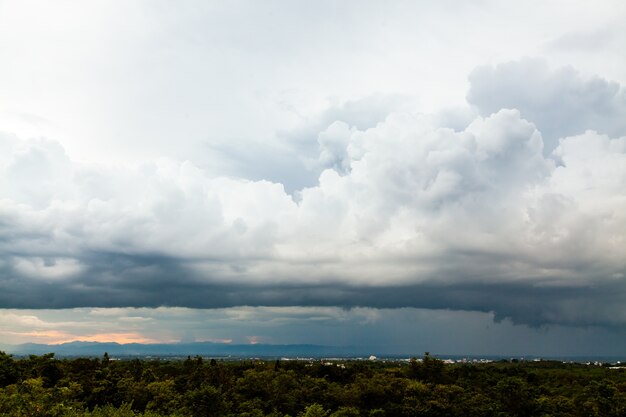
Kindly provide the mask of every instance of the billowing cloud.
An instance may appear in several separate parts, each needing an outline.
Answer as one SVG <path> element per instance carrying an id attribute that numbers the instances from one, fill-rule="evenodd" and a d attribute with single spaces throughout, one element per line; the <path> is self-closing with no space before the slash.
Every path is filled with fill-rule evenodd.
<path id="1" fill-rule="evenodd" d="M 537 59 L 526 59 L 494 66 L 482 66 L 475 69 L 469 77 L 471 86 L 467 96 L 468 101 L 477 107 L 482 115 L 488 115 L 502 108 L 514 108 L 519 109 L 523 117 L 534 122 L 543 134 L 547 155 L 557 146 L 560 138 L 592 130 L 614 137 L 626 135 L 626 90 L 619 83 L 609 81 L 600 77 L 584 77 L 572 67 L 564 67 L 552 70 L 545 61 Z M 586 37 L 589 42 L 593 38 Z"/>
<path id="2" fill-rule="evenodd" d="M 123 165 L 93 164 L 71 160 L 58 142 L 41 139 L 22 139 L 5 133 L 0 138 L 0 306 L 14 308 L 129 307 L 327 306 L 392 308 L 407 307 L 493 312 L 494 318 L 529 324 L 626 325 L 626 253 L 626 138 L 623 131 L 624 91 L 620 85 L 599 79 L 584 80 L 571 69 L 551 71 L 536 61 L 524 61 L 473 72 L 469 100 L 482 112 L 468 123 L 446 127 L 445 117 L 395 112 L 371 126 L 340 118 L 323 124 L 316 134 L 316 158 L 310 159 L 311 170 L 320 170 L 318 183 L 289 194 L 279 182 L 218 176 L 192 162 L 164 158 Z M 519 74 L 527 74 L 528 86 L 512 89 Z M 572 99 L 562 107 L 564 94 Z"/>

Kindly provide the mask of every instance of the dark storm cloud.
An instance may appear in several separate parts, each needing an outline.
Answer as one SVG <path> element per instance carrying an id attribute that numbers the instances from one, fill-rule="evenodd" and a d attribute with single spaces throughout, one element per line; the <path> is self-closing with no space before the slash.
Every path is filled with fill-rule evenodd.
<path id="1" fill-rule="evenodd" d="M 523 280 L 507 283 L 481 283 L 476 278 L 463 277 L 463 271 L 455 271 L 460 281 L 451 285 L 434 281 L 418 284 L 396 285 L 347 285 L 341 282 L 331 282 L 327 284 L 232 284 L 211 282 L 211 277 L 201 276 L 175 259 L 156 256 L 134 256 L 110 254 L 92 254 L 82 259 L 89 265 L 82 274 L 64 282 L 53 282 L 20 276 L 19 272 L 5 265 L 0 272 L 0 305 L 4 308 L 143 307 L 160 307 L 220 308 L 242 306 L 324 306 L 390 308 L 408 307 L 493 312 L 497 321 L 507 318 L 515 323 L 536 326 L 547 324 L 624 326 L 623 300 L 626 296 L 626 284 L 621 280 L 605 282 L 598 280 L 589 285 L 573 286 L 554 285 L 538 280 Z"/>

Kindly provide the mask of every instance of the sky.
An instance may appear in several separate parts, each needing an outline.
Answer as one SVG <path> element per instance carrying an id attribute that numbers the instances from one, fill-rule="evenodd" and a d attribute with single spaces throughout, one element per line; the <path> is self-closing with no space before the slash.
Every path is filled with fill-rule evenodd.
<path id="1" fill-rule="evenodd" d="M 0 1 L 0 346 L 25 342 L 60 343 L 76 340 L 129 342 L 304 343 L 372 347 L 372 352 L 529 355 L 618 355 L 626 350 L 626 24 L 626 4 L 621 1 L 327 1 Z"/>

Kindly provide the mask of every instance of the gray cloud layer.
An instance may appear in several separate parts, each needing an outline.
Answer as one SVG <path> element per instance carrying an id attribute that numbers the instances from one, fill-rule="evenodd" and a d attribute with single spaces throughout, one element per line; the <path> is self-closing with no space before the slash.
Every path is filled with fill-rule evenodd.
<path id="1" fill-rule="evenodd" d="M 479 109 L 481 115 L 486 116 L 503 108 L 515 108 L 520 110 L 522 117 L 532 121 L 542 133 L 547 154 L 557 147 L 559 138 L 583 132 L 588 129 L 614 137 L 626 135 L 626 90 L 616 82 L 611 82 L 599 77 L 584 78 L 573 68 L 565 67 L 552 71 L 545 61 L 533 59 L 524 60 L 502 64 L 495 67 L 487 66 L 476 68 L 470 76 L 471 88 L 467 96 L 468 101 Z"/>
<path id="2" fill-rule="evenodd" d="M 281 183 L 212 176 L 191 162 L 163 159 L 125 166 L 86 165 L 71 160 L 58 143 L 43 139 L 22 140 L 4 133 L 0 138 L 0 308 L 36 308 L 153 306 L 223 307 L 243 305 L 411 307 L 493 311 L 496 317 L 529 324 L 626 325 L 626 153 L 624 88 L 600 79 L 584 80 L 571 69 L 550 70 L 537 61 L 523 61 L 492 68 L 480 68 L 472 73 L 468 100 L 481 111 L 464 129 L 444 126 L 446 118 L 394 112 L 376 124 L 340 115 L 335 121 L 322 116 L 316 136 L 317 157 L 306 159 L 311 172 L 320 172 L 318 183 L 289 195 Z M 272 159 L 258 162 L 271 170 Z M 351 106 L 344 106 L 342 112 L 352 114 Z M 380 121 L 380 108 L 372 110 Z"/>

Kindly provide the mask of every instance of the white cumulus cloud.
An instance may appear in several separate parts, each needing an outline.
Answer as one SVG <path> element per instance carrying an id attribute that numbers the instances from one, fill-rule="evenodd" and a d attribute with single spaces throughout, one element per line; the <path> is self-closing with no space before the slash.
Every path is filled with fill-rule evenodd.
<path id="1" fill-rule="evenodd" d="M 318 183 L 289 194 L 281 183 L 216 175 L 190 161 L 164 158 L 129 164 L 105 165 L 70 160 L 60 143 L 44 139 L 25 139 L 6 134 L 0 136 L 0 252 L 0 303 L 11 307 L 154 306 L 220 307 L 243 305 L 291 306 L 296 305 L 393 307 L 398 306 L 494 311 L 497 318 L 510 317 L 518 323 L 625 324 L 626 317 L 620 296 L 625 293 L 626 247 L 626 143 L 621 119 L 623 87 L 600 79 L 583 80 L 571 69 L 549 72 L 541 62 L 526 61 L 474 71 L 469 98 L 482 112 L 462 128 L 445 125 L 446 117 L 393 111 L 382 121 L 363 127 L 339 119 L 319 128 L 316 169 L 321 169 Z M 519 74 L 527 74 L 529 84 L 512 89 Z M 567 107 L 558 107 L 564 93 L 574 100 Z M 489 92 L 496 85 L 502 93 L 497 101 Z"/>

